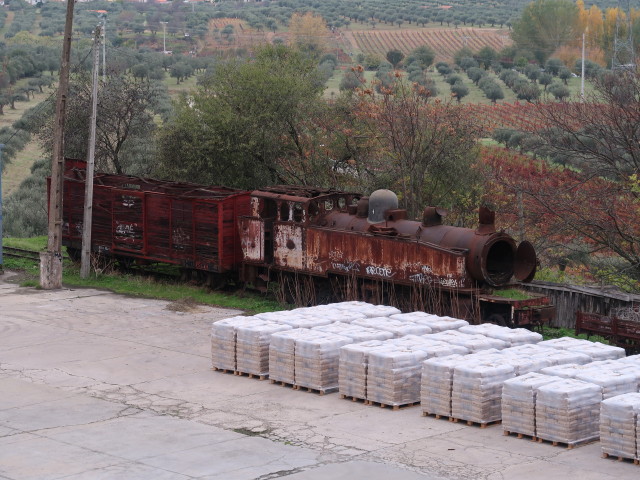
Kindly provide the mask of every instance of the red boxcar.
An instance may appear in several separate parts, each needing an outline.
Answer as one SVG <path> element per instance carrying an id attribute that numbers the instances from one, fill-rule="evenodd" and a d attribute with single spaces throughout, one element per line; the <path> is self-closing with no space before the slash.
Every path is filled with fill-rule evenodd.
<path id="1" fill-rule="evenodd" d="M 104 253 L 117 258 L 174 264 L 203 271 L 222 273 L 237 271 L 242 260 L 242 254 L 236 220 L 239 215 L 247 215 L 250 211 L 250 193 L 230 188 L 171 182 L 114 174 L 96 174 L 94 180 L 92 235 L 92 251 Z M 86 162 L 66 159 L 65 168 L 63 215 L 63 244 L 71 249 L 72 254 L 80 251 L 82 239 Z"/>

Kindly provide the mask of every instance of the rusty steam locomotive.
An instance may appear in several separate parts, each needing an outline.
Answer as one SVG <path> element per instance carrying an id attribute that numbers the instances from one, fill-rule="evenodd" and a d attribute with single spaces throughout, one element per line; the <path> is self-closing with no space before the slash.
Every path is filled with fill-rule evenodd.
<path id="1" fill-rule="evenodd" d="M 518 245 L 511 236 L 494 228 L 494 212 L 481 207 L 477 230 L 443 225 L 443 210 L 427 206 L 421 221 L 408 220 L 406 210 L 399 209 L 397 197 L 389 190 L 379 190 L 367 197 L 355 193 L 295 186 L 270 186 L 251 192 L 185 183 L 167 182 L 120 175 L 97 174 L 94 181 L 92 250 L 124 262 L 161 262 L 179 265 L 214 280 L 232 276 L 258 289 L 266 289 L 271 282 L 277 284 L 282 295 L 295 303 L 304 304 L 343 299 L 359 299 L 396 305 L 406 310 L 419 309 L 480 321 L 491 321 L 508 325 L 519 325 L 544 322 L 553 312 L 545 298 L 508 301 L 495 292 L 514 281 L 529 282 L 535 273 L 536 257 L 533 246 L 525 240 Z M 83 161 L 66 160 L 63 218 L 63 242 L 73 256 L 81 247 L 85 166 Z"/>

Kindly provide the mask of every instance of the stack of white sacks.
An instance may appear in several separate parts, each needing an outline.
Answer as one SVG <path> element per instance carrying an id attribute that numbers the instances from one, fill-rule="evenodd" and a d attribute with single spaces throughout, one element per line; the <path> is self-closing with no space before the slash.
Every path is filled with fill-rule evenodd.
<path id="1" fill-rule="evenodd" d="M 454 370 L 452 392 L 452 417 L 482 424 L 493 422 L 501 419 L 501 404 L 502 386 L 505 381 L 516 376 L 515 368 L 504 359 L 497 356 L 488 356 L 484 358 L 479 358 L 473 361 L 457 365 Z"/>
<path id="2" fill-rule="evenodd" d="M 629 459 L 640 460 L 640 393 L 627 393 L 604 400 L 601 404 L 600 417 L 600 439 L 602 452 L 605 456 L 609 455 Z"/>
<path id="3" fill-rule="evenodd" d="M 546 440 L 571 444 L 597 439 L 600 431 L 599 414 L 601 402 L 629 392 L 637 392 L 640 388 L 640 356 L 620 358 L 620 348 L 577 340 L 563 338 L 539 343 L 534 348 L 543 348 L 542 355 L 556 364 L 537 369 L 538 373 L 515 378 L 504 383 L 502 397 L 502 420 L 505 431 L 524 434 Z M 532 346 L 519 348 L 531 350 Z M 518 348 L 502 351 L 507 353 Z"/>
<path id="4" fill-rule="evenodd" d="M 427 358 L 457 354 L 464 354 L 469 351 L 462 347 L 431 339 L 432 335 L 422 336 L 409 335 L 401 338 L 387 341 L 382 345 L 369 351 L 366 379 L 366 400 L 384 405 L 397 406 L 416 403 L 420 402 L 420 397 L 422 362 Z"/>
<path id="5" fill-rule="evenodd" d="M 235 371 L 237 370 L 236 357 L 236 344 L 237 330 L 239 326 L 263 325 L 266 321 L 253 317 L 238 316 L 225 319 L 213 323 L 211 333 L 212 365 L 214 369 Z"/>
<path id="6" fill-rule="evenodd" d="M 541 386 L 537 390 L 535 410 L 536 426 L 536 436 L 540 439 L 565 443 L 569 445 L 597 439 L 599 435 L 599 413 L 602 400 L 602 386 L 574 379 L 560 379 Z"/>
<path id="7" fill-rule="evenodd" d="M 549 383 L 556 381 L 556 377 L 546 375 L 534 372 L 530 372 L 505 381 L 502 392 L 502 421 L 503 429 L 508 432 L 514 432 L 535 437 L 536 435 L 536 400 L 538 388 Z"/>

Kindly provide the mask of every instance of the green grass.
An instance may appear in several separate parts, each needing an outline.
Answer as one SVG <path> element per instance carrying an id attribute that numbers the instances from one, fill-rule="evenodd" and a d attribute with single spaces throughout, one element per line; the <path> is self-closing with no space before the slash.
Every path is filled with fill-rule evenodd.
<path id="1" fill-rule="evenodd" d="M 172 301 L 188 299 L 198 303 L 242 310 L 251 313 L 281 310 L 287 308 L 268 296 L 251 292 L 228 293 L 213 291 L 201 286 L 168 281 L 160 281 L 138 275 L 129 275 L 120 273 L 98 274 L 94 272 L 86 279 L 80 278 L 79 266 L 66 259 L 63 266 L 63 285 L 67 287 L 82 287 L 104 289 L 117 293 L 132 296 L 161 299 Z M 23 273 L 22 286 L 39 287 L 39 263 L 23 259 L 4 257 L 4 268 L 10 270 L 17 270 Z M 2 245 L 36 251 L 46 250 L 47 236 L 24 239 L 6 238 Z"/>
<path id="2" fill-rule="evenodd" d="M 609 344 L 609 341 L 604 338 L 600 336 L 594 335 L 589 336 L 589 337 L 585 334 L 576 335 L 574 329 L 563 328 L 549 327 L 545 327 L 543 336 L 545 340 L 564 337 L 569 337 L 573 338 L 589 340 L 594 342 L 598 342 L 606 344 Z"/>
<path id="3" fill-rule="evenodd" d="M 529 299 L 533 297 L 525 292 L 514 288 L 510 288 L 512 289 L 496 290 L 494 293 L 495 296 L 517 300 L 525 300 Z"/>

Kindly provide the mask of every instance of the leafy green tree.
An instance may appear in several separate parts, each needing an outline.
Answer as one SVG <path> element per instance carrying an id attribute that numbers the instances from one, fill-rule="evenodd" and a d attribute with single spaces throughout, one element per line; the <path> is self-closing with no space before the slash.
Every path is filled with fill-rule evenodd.
<path id="1" fill-rule="evenodd" d="M 546 92 L 547 91 L 547 87 L 553 82 L 553 77 L 550 73 L 544 72 L 542 73 L 541 73 L 538 79 L 538 83 L 544 87 L 544 91 Z"/>
<path id="2" fill-rule="evenodd" d="M 220 184 L 242 188 L 250 188 L 272 183 L 320 183 L 318 176 L 312 170 L 314 157 L 307 145 L 317 139 L 312 121 L 326 104 L 321 97 L 324 87 L 318 80 L 318 72 L 315 64 L 308 56 L 294 49 L 281 45 L 270 45 L 258 49 L 253 60 L 244 62 L 236 60 L 218 63 L 210 79 L 189 96 L 183 96 L 176 104 L 176 113 L 172 121 L 162 128 L 159 139 L 158 175 L 178 179 L 198 178 L 200 182 Z M 326 156 L 321 159 L 326 165 Z"/>
<path id="3" fill-rule="evenodd" d="M 558 73 L 558 77 L 563 81 L 564 85 L 568 85 L 568 79 L 572 77 L 572 73 L 567 67 L 562 67 L 559 71 Z"/>
<path id="4" fill-rule="evenodd" d="M 397 67 L 404 58 L 404 54 L 401 51 L 394 49 L 390 50 L 386 53 L 386 59 L 392 64 L 394 68 L 398 68 Z"/>
<path id="5" fill-rule="evenodd" d="M 543 64 L 556 49 L 574 39 L 578 32 L 578 8 L 574 2 L 567 0 L 536 0 L 525 7 L 521 17 L 513 26 L 512 37 L 515 43 L 519 48 L 532 49 L 535 56 L 539 63 Z"/>
<path id="6" fill-rule="evenodd" d="M 554 76 L 557 76 L 560 70 L 560 69 L 564 67 L 564 63 L 560 59 L 556 58 L 551 58 L 546 61 L 545 66 L 545 70 L 549 73 Z"/>
<path id="7" fill-rule="evenodd" d="M 432 48 L 426 45 L 418 47 L 409 53 L 406 60 L 405 64 L 410 64 L 416 60 L 420 62 L 423 69 L 425 69 L 432 65 L 435 58 L 435 53 Z"/>
<path id="8" fill-rule="evenodd" d="M 452 94 L 456 99 L 459 104 L 463 98 L 468 95 L 469 91 L 468 87 L 463 83 L 460 81 L 455 83 L 450 87 Z"/>
<path id="9" fill-rule="evenodd" d="M 498 100 L 504 99 L 504 93 L 501 87 L 497 83 L 493 82 L 492 84 L 484 88 L 483 92 L 489 100 L 490 99 L 494 104 Z"/>
<path id="10" fill-rule="evenodd" d="M 565 85 L 561 83 L 554 83 L 549 86 L 548 90 L 557 100 L 562 101 L 566 100 L 570 96 L 570 92 L 569 88 Z"/>
<path id="11" fill-rule="evenodd" d="M 497 52 L 489 46 L 484 46 L 477 52 L 476 57 L 478 62 L 482 65 L 485 70 L 489 69 L 493 61 L 497 60 L 498 56 Z"/>

